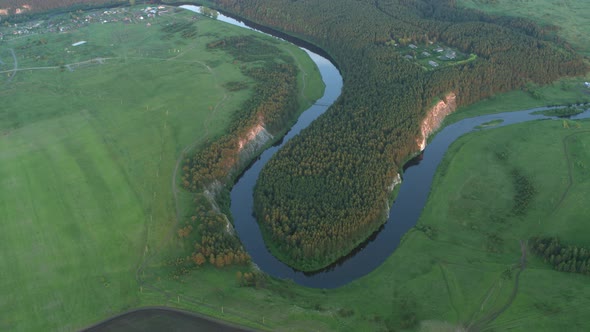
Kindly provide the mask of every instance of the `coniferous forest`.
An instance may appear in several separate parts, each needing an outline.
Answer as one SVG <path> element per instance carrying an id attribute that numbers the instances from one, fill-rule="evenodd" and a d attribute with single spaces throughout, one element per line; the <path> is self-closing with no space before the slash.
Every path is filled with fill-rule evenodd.
<path id="1" fill-rule="evenodd" d="M 590 249 L 583 247 L 563 244 L 557 237 L 535 237 L 531 239 L 531 246 L 533 253 L 542 258 L 544 262 L 549 264 L 556 270 L 564 272 L 581 273 L 581 274 L 590 275 Z"/>
<path id="2" fill-rule="evenodd" d="M 521 88 L 528 82 L 545 84 L 564 76 L 573 76 L 587 72 L 588 68 L 581 57 L 575 54 L 567 44 L 554 35 L 555 27 L 541 27 L 526 19 L 498 17 L 456 7 L 453 0 L 250 0 L 214 0 L 219 8 L 300 37 L 321 47 L 337 62 L 344 79 L 343 94 L 333 107 L 275 155 L 262 171 L 255 194 L 256 213 L 267 238 L 283 260 L 294 267 L 304 270 L 318 270 L 350 251 L 377 229 L 385 220 L 385 212 L 390 192 L 388 188 L 405 160 L 418 150 L 419 125 L 431 103 L 450 91 L 456 93 L 458 105 L 466 105 L 500 92 Z M 391 40 L 406 44 L 438 43 L 478 57 L 473 61 L 428 71 L 406 58 L 391 44 Z"/>

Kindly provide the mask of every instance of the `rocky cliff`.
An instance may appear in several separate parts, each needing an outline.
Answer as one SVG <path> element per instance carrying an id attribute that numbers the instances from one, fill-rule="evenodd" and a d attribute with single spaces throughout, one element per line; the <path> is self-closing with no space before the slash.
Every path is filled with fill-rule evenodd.
<path id="1" fill-rule="evenodd" d="M 421 124 L 421 134 L 416 141 L 421 151 L 425 149 L 428 137 L 439 128 L 443 121 L 445 117 L 456 110 L 456 94 L 452 93 L 447 94 L 444 99 L 435 104 L 428 112 L 426 116 L 423 120 Z"/>
<path id="2" fill-rule="evenodd" d="M 265 128 L 262 121 L 250 129 L 244 137 L 239 140 L 238 145 L 238 152 L 239 156 L 238 160 L 238 168 L 244 167 L 244 164 L 249 162 L 257 155 L 267 142 L 269 142 L 274 137 Z"/>

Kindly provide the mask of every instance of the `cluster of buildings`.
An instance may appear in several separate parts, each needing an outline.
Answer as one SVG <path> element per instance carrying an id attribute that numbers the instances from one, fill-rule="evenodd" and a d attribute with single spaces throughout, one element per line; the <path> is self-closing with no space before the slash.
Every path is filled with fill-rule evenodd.
<path id="1" fill-rule="evenodd" d="M 165 6 L 159 6 L 157 7 L 148 7 L 143 10 L 144 13 L 147 18 L 153 18 L 159 15 L 161 15 L 168 12 L 168 11 Z M 139 16 L 139 19 L 143 20 L 144 18 L 143 16 Z"/>
<path id="2" fill-rule="evenodd" d="M 15 8 L 8 7 L 4 8 L 0 8 L 0 16 L 7 16 L 13 14 L 21 14 L 31 10 L 32 9 L 31 5 L 25 4 L 22 5 L 22 6 Z"/>
<path id="3" fill-rule="evenodd" d="M 420 55 L 423 58 L 430 58 L 436 56 L 437 59 L 444 61 L 455 60 L 457 57 L 457 52 L 449 48 L 444 48 L 440 46 L 431 46 L 427 48 L 424 48 Z M 434 59 L 429 59 L 428 63 L 431 67 L 435 68 L 441 65 Z M 420 47 L 414 44 L 409 44 L 408 47 L 414 52 L 420 52 Z M 417 56 L 410 54 L 403 56 L 409 60 L 416 59 Z"/>
<path id="4" fill-rule="evenodd" d="M 36 34 L 63 32 L 79 29 L 92 23 L 100 23 L 104 24 L 114 22 L 122 22 L 130 24 L 135 23 L 139 23 L 146 19 L 153 18 L 168 12 L 168 7 L 164 6 L 150 7 L 142 9 L 116 8 L 99 11 L 92 11 L 81 14 L 71 13 L 69 17 L 64 15 L 49 21 L 33 21 L 22 23 L 0 28 L 0 41 L 9 36 L 17 37 Z"/>

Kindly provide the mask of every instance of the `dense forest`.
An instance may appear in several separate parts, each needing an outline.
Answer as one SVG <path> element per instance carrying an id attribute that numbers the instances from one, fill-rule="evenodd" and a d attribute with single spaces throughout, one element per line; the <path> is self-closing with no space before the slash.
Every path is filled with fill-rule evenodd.
<path id="1" fill-rule="evenodd" d="M 547 263 L 551 265 L 556 270 L 565 272 L 582 273 L 580 274 L 590 275 L 590 248 L 562 244 L 558 238 L 554 237 L 536 237 L 531 239 L 531 244 L 532 252 L 543 259 Z"/>
<path id="2" fill-rule="evenodd" d="M 56 9 L 64 9 L 69 11 L 73 10 L 82 9 L 95 8 L 95 7 L 130 3 L 130 0 L 0 0 L 0 9 L 5 9 L 11 18 L 19 20 L 28 19 L 29 15 L 31 14 L 50 11 Z"/>
<path id="3" fill-rule="evenodd" d="M 330 110 L 275 155 L 262 171 L 255 194 L 256 213 L 267 237 L 290 265 L 303 270 L 317 270 L 350 251 L 383 223 L 390 185 L 403 162 L 419 149 L 416 143 L 420 124 L 429 105 L 448 92 L 455 92 L 459 106 L 468 104 L 497 93 L 523 87 L 528 82 L 544 84 L 563 76 L 580 75 L 588 70 L 582 58 L 574 53 L 568 45 L 554 37 L 553 27 L 540 27 L 525 19 L 493 17 L 475 11 L 457 8 L 452 0 L 323 0 L 251 0 L 214 0 L 219 8 L 306 39 L 325 49 L 337 62 L 344 78 L 343 95 Z M 405 43 L 437 43 L 479 56 L 475 61 L 433 70 L 425 70 L 415 63 L 405 60 L 397 49 L 390 44 L 392 40 Z"/>

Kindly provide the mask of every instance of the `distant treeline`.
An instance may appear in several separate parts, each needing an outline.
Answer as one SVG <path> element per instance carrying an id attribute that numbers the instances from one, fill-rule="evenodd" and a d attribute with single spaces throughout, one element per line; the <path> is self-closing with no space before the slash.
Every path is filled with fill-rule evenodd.
<path id="1" fill-rule="evenodd" d="M 532 252 L 542 258 L 547 263 L 551 265 L 554 269 L 559 271 L 579 273 L 587 275 L 590 275 L 590 248 L 571 245 L 562 244 L 557 237 L 536 237 L 531 239 L 531 245 Z"/>
<path id="2" fill-rule="evenodd" d="M 84 10 L 111 6 L 129 4 L 129 0 L 0 0 L 0 9 L 6 9 L 8 12 L 8 16 L 4 16 L 0 15 L 0 20 L 12 22 L 20 22 L 28 20 L 42 14 L 46 14 L 54 12 L 58 12 Z M 149 1 L 137 1 L 137 3 L 149 3 Z M 17 14 L 19 8 L 21 12 Z"/>
<path id="3" fill-rule="evenodd" d="M 290 141 L 266 166 L 261 174 L 255 195 L 256 212 L 264 229 L 288 263 L 301 269 L 314 270 L 323 267 L 351 250 L 385 221 L 384 211 L 389 193 L 387 189 L 403 162 L 417 150 L 416 138 L 427 107 L 436 99 L 451 91 L 456 93 L 458 105 L 466 105 L 500 92 L 521 88 L 528 82 L 545 84 L 564 76 L 580 75 L 588 71 L 583 59 L 553 35 L 553 27 L 540 27 L 529 20 L 491 16 L 476 11 L 457 8 L 452 0 L 253 0 L 249 1 L 213 0 L 218 8 L 301 37 L 325 49 L 338 63 L 344 78 L 343 93 L 335 105 L 299 136 Z M 438 43 L 456 48 L 461 52 L 478 54 L 478 58 L 469 63 L 428 71 L 402 57 L 390 40 L 408 43 Z"/>

